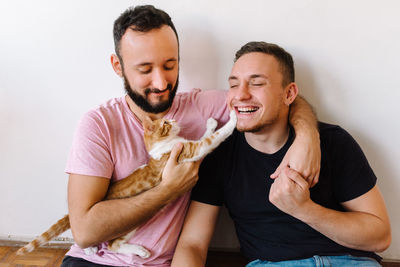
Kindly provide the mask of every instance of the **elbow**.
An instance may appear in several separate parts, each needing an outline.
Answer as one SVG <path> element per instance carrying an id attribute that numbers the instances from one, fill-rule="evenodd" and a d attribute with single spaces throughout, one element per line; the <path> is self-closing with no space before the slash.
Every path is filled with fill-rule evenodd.
<path id="1" fill-rule="evenodd" d="M 374 252 L 382 252 L 389 248 L 390 244 L 391 244 L 392 238 L 390 233 L 387 234 L 377 242 L 376 246 L 374 250 Z"/>
<path id="2" fill-rule="evenodd" d="M 83 239 L 79 239 L 74 237 L 75 244 L 79 246 L 82 250 L 83 249 L 93 246 L 92 245 L 88 240 Z"/>
<path id="3" fill-rule="evenodd" d="M 383 228 L 381 233 L 374 243 L 373 247 L 370 248 L 369 251 L 376 252 L 382 252 L 389 248 L 390 245 L 392 240 L 391 231 L 390 225 L 386 226 L 388 227 Z"/>
<path id="4" fill-rule="evenodd" d="M 83 249 L 90 247 L 92 245 L 88 238 L 83 235 L 79 234 L 73 234 L 74 241 L 76 245 Z"/>
<path id="5" fill-rule="evenodd" d="M 71 228 L 71 229 L 75 244 L 79 246 L 80 248 L 84 249 L 92 246 L 96 244 L 96 241 L 92 239 L 88 233 L 89 232 L 82 229 Z"/>

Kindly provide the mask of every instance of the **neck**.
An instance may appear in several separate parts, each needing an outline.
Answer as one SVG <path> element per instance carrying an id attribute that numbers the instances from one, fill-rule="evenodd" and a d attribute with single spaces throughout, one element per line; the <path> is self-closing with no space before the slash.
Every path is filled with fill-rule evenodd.
<path id="1" fill-rule="evenodd" d="M 138 106 L 135 103 L 127 94 L 125 97 L 125 98 L 128 105 L 130 109 L 140 122 L 144 122 L 143 121 L 146 116 L 151 118 L 153 120 L 159 119 L 163 117 L 168 113 L 169 109 L 163 112 L 155 114 L 153 113 L 149 113 L 144 111 Z"/>
<path id="2" fill-rule="evenodd" d="M 245 132 L 245 137 L 248 144 L 255 149 L 261 152 L 268 154 L 272 154 L 280 150 L 284 146 L 288 139 L 289 135 L 289 125 L 287 120 L 283 120 L 279 123 L 275 123 L 271 125 L 268 125 L 256 132 Z"/>

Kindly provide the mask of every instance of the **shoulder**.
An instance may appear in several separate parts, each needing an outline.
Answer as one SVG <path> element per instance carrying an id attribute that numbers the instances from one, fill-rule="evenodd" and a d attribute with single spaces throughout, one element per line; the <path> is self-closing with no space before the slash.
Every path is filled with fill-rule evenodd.
<path id="1" fill-rule="evenodd" d="M 326 173 L 330 172 L 333 182 L 335 199 L 340 202 L 344 202 L 353 199 L 362 195 L 369 191 L 376 183 L 377 179 L 367 159 L 360 146 L 352 136 L 344 129 L 339 126 L 323 123 L 319 123 L 322 156 L 321 161 L 322 166 L 321 171 L 321 175 L 329 175 Z"/>
<path id="2" fill-rule="evenodd" d="M 354 143 L 355 141 L 353 137 L 344 129 L 341 126 L 322 122 L 319 122 L 318 124 L 320 135 L 321 140 L 321 144 L 334 145 L 341 145 L 345 144 L 349 142 Z"/>
<path id="3" fill-rule="evenodd" d="M 176 95 L 173 106 L 171 109 L 171 114 L 173 114 L 174 119 L 180 120 L 181 119 L 186 120 L 184 119 L 197 120 L 200 118 L 204 121 L 211 117 L 218 121 L 218 127 L 219 127 L 226 123 L 229 119 L 229 110 L 226 104 L 226 95 L 227 91 L 221 90 L 207 90 L 193 89 L 192 91 L 180 93 Z"/>
<path id="4" fill-rule="evenodd" d="M 125 104 L 124 97 L 120 97 L 118 98 L 114 98 L 107 101 L 88 111 L 84 116 L 85 117 L 90 117 L 95 118 L 109 116 L 118 116 L 122 114 L 124 112 L 120 112 L 125 109 Z"/>
<path id="5" fill-rule="evenodd" d="M 368 166 L 368 162 L 366 157 L 360 146 L 357 142 L 346 130 L 339 126 L 320 122 L 319 124 L 320 134 L 321 149 L 322 157 L 326 160 L 330 161 L 337 166 L 343 166 L 348 165 L 348 168 L 352 169 L 357 168 Z"/>
<path id="6" fill-rule="evenodd" d="M 118 98 L 114 98 L 107 101 L 93 108 L 85 113 L 81 118 L 79 124 L 80 126 L 85 125 L 90 125 L 94 126 L 96 125 L 101 128 L 106 127 L 116 127 L 116 123 L 117 124 L 121 122 L 127 121 L 127 117 L 131 116 L 129 108 L 127 105 L 124 97 L 120 97 Z"/>
<path id="7" fill-rule="evenodd" d="M 189 104 L 198 105 L 208 103 L 210 106 L 214 103 L 218 103 L 225 102 L 227 91 L 223 90 L 202 90 L 198 88 L 195 88 L 191 90 L 192 91 L 178 93 L 176 96 L 176 100 L 180 102 L 185 102 Z"/>

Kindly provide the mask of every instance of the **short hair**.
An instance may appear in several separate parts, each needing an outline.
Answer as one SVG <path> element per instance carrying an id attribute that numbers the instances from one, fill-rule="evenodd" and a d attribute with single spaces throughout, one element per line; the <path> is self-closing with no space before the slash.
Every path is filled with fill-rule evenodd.
<path id="1" fill-rule="evenodd" d="M 294 64 L 292 56 L 286 51 L 278 45 L 261 41 L 252 41 L 254 42 L 249 42 L 243 46 L 236 52 L 234 62 L 235 62 L 242 56 L 249 53 L 255 52 L 259 52 L 267 54 L 273 56 L 278 62 L 280 66 L 280 70 L 283 76 L 282 85 L 285 86 L 292 82 L 294 82 L 295 78 Z"/>
<path id="2" fill-rule="evenodd" d="M 115 47 L 115 51 L 120 60 L 122 59 L 120 55 L 120 42 L 122 37 L 125 33 L 128 28 L 135 31 L 144 32 L 148 32 L 154 29 L 158 29 L 165 25 L 171 27 L 175 34 L 178 41 L 178 48 L 179 46 L 179 41 L 177 32 L 173 23 L 169 15 L 165 11 L 158 9 L 151 5 L 140 5 L 142 6 L 131 7 L 126 10 L 115 20 L 113 29 L 114 43 Z"/>

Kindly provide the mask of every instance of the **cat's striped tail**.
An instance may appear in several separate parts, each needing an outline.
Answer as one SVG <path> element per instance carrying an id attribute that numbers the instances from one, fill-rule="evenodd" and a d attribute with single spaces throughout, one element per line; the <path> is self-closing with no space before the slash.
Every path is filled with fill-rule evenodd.
<path id="1" fill-rule="evenodd" d="M 63 218 L 58 221 L 53 225 L 45 232 L 35 239 L 17 251 L 17 254 L 20 255 L 31 252 L 37 248 L 52 240 L 52 239 L 56 237 L 70 228 L 69 217 L 69 215 L 65 215 Z"/>

